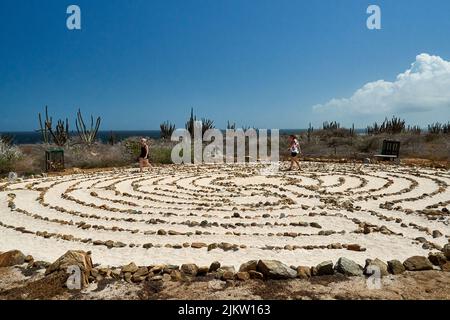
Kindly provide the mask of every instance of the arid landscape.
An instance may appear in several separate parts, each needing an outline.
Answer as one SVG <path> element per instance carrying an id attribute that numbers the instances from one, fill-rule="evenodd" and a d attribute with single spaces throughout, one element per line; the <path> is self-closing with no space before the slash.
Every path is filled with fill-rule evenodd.
<path id="1" fill-rule="evenodd" d="M 379 266 L 382 276 L 389 276 L 396 287 L 405 282 L 412 287 L 429 276 L 440 285 L 432 290 L 448 287 L 449 258 L 450 220 L 450 176 L 448 170 L 386 164 L 319 162 L 304 162 L 301 171 L 285 171 L 286 162 L 279 168 L 258 163 L 227 165 L 172 165 L 156 166 L 142 174 L 133 169 L 119 169 L 29 178 L 13 182 L 4 181 L 0 185 L 0 251 L 19 250 L 28 256 L 18 262 L 26 263 L 32 277 L 44 276 L 37 270 L 47 268 L 47 277 L 59 274 L 52 271 L 65 270 L 66 266 L 48 266 L 70 250 L 81 250 L 81 269 L 85 271 L 86 287 L 91 283 L 121 287 L 115 294 L 128 287 L 124 283 L 134 283 L 141 289 L 150 284 L 160 286 L 166 282 L 193 281 L 190 285 L 201 290 L 209 281 L 194 284 L 202 277 L 227 288 L 243 281 L 303 278 L 311 289 L 317 280 L 316 293 L 309 298 L 363 297 L 384 298 L 403 298 L 402 293 L 381 295 L 363 292 L 364 274 L 370 275 L 367 268 L 373 264 Z M 345 293 L 351 283 L 359 281 L 362 291 L 358 293 Z M 294 297 L 298 280 L 291 280 L 285 295 Z M 0 287 L 0 297 L 8 298 L 11 285 L 4 282 Z M 318 287 L 324 280 L 334 284 L 323 290 Z M 430 297 L 447 298 L 445 290 L 437 294 Z M 410 281 L 404 273 L 409 274 L 419 272 Z M 328 293 L 337 287 L 335 295 Z M 17 274 L 18 282 L 25 279 Z M 236 298 L 243 298 L 243 290 Z M 259 295 L 253 291 L 248 297 Z"/>

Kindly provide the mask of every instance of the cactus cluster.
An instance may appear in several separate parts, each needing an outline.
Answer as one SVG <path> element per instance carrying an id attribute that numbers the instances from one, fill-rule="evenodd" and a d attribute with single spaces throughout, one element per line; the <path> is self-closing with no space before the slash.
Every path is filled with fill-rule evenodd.
<path id="1" fill-rule="evenodd" d="M 370 135 L 374 135 L 386 133 L 389 134 L 396 134 L 404 132 L 406 128 L 405 124 L 405 120 L 403 120 L 394 116 L 390 120 L 386 118 L 385 118 L 384 122 L 380 125 L 376 122 L 371 126 L 367 126 L 367 133 Z"/>
<path id="2" fill-rule="evenodd" d="M 95 125 L 94 124 L 94 119 L 92 115 L 91 116 L 91 124 L 89 130 L 86 126 L 84 121 L 80 110 L 78 110 L 77 115 L 76 126 L 78 134 L 80 138 L 85 144 L 89 145 L 93 144 L 96 140 L 96 139 L 101 122 L 101 118 L 99 116 L 96 120 Z"/>
<path id="3" fill-rule="evenodd" d="M 339 129 L 340 129 L 340 123 L 336 122 L 337 121 L 333 121 L 329 122 L 327 121 L 323 123 L 323 130 L 333 131 Z"/>
<path id="4" fill-rule="evenodd" d="M 53 129 L 53 121 L 52 117 L 49 117 L 48 112 L 48 106 L 45 106 L 45 120 L 44 122 L 40 112 L 38 115 L 40 127 L 39 133 L 40 132 L 42 137 L 42 141 L 46 144 L 48 144 L 52 142 L 59 146 L 63 146 L 67 144 L 70 139 L 69 122 L 66 117 L 65 123 L 63 120 L 58 120 L 55 129 Z"/>
<path id="5" fill-rule="evenodd" d="M 163 122 L 165 123 L 160 124 L 160 135 L 162 139 L 170 139 L 172 135 L 175 130 L 175 125 L 169 122 L 169 121 Z"/>
<path id="6" fill-rule="evenodd" d="M 188 130 L 191 136 L 192 138 L 194 134 L 195 121 L 196 123 L 197 118 L 194 114 L 193 108 L 191 108 L 191 114 L 189 119 L 186 123 L 185 126 L 186 130 Z M 214 124 L 213 126 L 214 121 L 206 118 L 202 118 L 201 120 L 202 124 L 202 135 L 208 130 L 214 128 Z"/>
<path id="7" fill-rule="evenodd" d="M 428 133 L 433 134 L 449 134 L 450 132 L 450 122 L 446 123 L 448 124 L 435 123 L 428 125 Z"/>

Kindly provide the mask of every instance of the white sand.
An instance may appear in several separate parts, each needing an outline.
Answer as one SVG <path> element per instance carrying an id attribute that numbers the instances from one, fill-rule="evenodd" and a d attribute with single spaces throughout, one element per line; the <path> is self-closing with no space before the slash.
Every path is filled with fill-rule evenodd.
<path id="1" fill-rule="evenodd" d="M 7 189 L 0 193 L 0 221 L 6 225 L 25 228 L 31 232 L 44 231 L 103 241 L 111 240 L 140 246 L 109 249 L 101 246 L 52 238 L 48 239 L 32 234 L 25 234 L 0 225 L 0 251 L 18 249 L 40 260 L 53 261 L 70 249 L 91 250 L 95 262 L 104 265 L 122 265 L 133 261 L 141 266 L 162 263 L 179 264 L 193 262 L 199 265 L 208 265 L 216 259 L 223 264 L 237 266 L 251 259 L 277 259 L 289 265 L 314 265 L 325 260 L 336 260 L 343 255 L 363 265 L 366 258 L 395 259 L 403 260 L 413 255 L 428 255 L 429 251 L 413 239 L 421 237 L 441 246 L 448 242 L 450 231 L 448 214 L 439 220 L 430 220 L 418 211 L 408 215 L 401 210 L 387 210 L 378 208 L 384 202 L 402 200 L 394 204 L 405 209 L 422 210 L 431 205 L 450 201 L 450 175 L 448 171 L 422 170 L 392 166 L 360 166 L 339 164 L 305 163 L 302 172 L 279 172 L 269 176 L 261 174 L 261 167 L 249 166 L 192 166 L 155 168 L 143 175 L 127 170 L 122 171 L 29 180 L 8 185 Z M 167 244 L 176 245 L 193 242 L 214 243 L 224 242 L 247 246 L 236 251 L 230 251 L 187 248 L 177 249 L 163 247 Z M 294 250 L 278 249 L 267 250 L 266 246 L 282 247 L 286 246 L 328 245 L 334 243 L 350 244 L 355 242 L 368 249 L 364 252 L 356 252 L 343 249 L 298 249 Z M 359 227 L 350 219 L 355 219 L 381 227 L 385 226 L 390 230 L 404 235 L 387 235 L 377 232 L 367 234 L 353 233 Z M 119 227 L 130 231 L 119 231 L 90 229 L 83 230 L 75 225 L 64 225 L 49 221 L 53 219 L 76 223 L 83 222 L 108 228 Z M 341 202 L 349 200 L 362 209 L 351 212 L 324 201 L 329 197 Z M 444 236 L 434 239 L 431 235 L 413 228 L 409 223 L 440 231 Z M 190 235 L 145 235 L 144 232 L 161 230 L 194 233 Z M 372 210 L 387 217 L 401 218 L 406 228 L 394 221 L 385 221 L 367 211 Z M 204 227 L 181 224 L 189 220 L 199 222 L 206 220 L 219 226 Z M 17 208 L 27 211 L 30 215 L 8 208 L 8 194 L 15 194 L 14 202 Z M 288 225 L 300 222 L 318 222 L 322 229 Z M 37 201 L 40 192 L 37 188 L 48 188 L 43 200 L 52 207 L 45 207 Z M 317 235 L 323 230 L 345 231 L 345 234 Z M 294 232 L 304 234 L 293 238 L 276 233 Z M 223 224 L 242 223 L 248 225 L 225 229 Z M 89 206 L 89 204 L 122 210 L 117 212 Z M 161 245 L 161 248 L 142 249 L 142 244 Z M 277 200 L 292 199 L 294 204 L 277 204 Z M 146 223 L 152 218 L 166 221 L 158 224 Z M 81 203 L 60 197 L 64 192 Z M 408 191 L 413 179 L 419 185 Z M 84 214 L 97 216 L 101 219 L 80 217 Z M 125 210 L 137 210 L 144 214 L 133 214 Z M 439 191 L 439 184 L 432 179 L 437 179 L 445 187 Z M 429 194 L 421 199 L 408 200 L 425 194 Z M 60 212 L 59 207 L 75 212 Z M 212 233 L 196 235 L 196 231 Z M 386 187 L 389 178 L 394 183 Z M 232 217 L 236 211 L 242 217 Z M 137 221 L 123 221 L 131 217 Z M 319 214 L 310 217 L 310 211 Z M 113 216 L 121 221 L 110 220 Z M 69 187 L 76 188 L 67 193 Z M 134 190 L 132 183 L 139 187 Z"/>

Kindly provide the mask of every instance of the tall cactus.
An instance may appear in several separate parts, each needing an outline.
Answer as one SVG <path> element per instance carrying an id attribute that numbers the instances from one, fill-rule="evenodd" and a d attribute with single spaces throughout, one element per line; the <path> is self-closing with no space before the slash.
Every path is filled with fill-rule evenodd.
<path id="1" fill-rule="evenodd" d="M 87 129 L 80 110 L 80 108 L 77 113 L 77 117 L 76 124 L 77 131 L 80 138 L 83 142 L 89 145 L 93 144 L 95 142 L 101 122 L 101 117 L 98 117 L 94 127 L 94 119 L 92 115 L 91 116 L 91 122 L 90 129 Z"/>
<path id="2" fill-rule="evenodd" d="M 58 120 L 55 130 L 57 131 L 53 131 L 53 122 L 52 117 L 49 117 L 48 112 L 48 105 L 45 108 L 45 120 L 43 123 L 41 113 L 38 114 L 40 127 L 40 130 L 37 130 L 41 133 L 42 141 L 46 144 L 53 143 L 59 146 L 64 146 L 68 142 L 70 138 L 69 125 L 68 119 L 66 117 L 65 124 L 63 120 Z"/>
<path id="3" fill-rule="evenodd" d="M 191 114 L 189 119 L 186 123 L 185 125 L 186 131 L 187 129 L 190 134 L 192 138 L 194 135 L 194 127 L 196 119 L 196 115 L 195 117 L 194 114 L 193 108 L 191 108 Z"/>
<path id="4" fill-rule="evenodd" d="M 69 127 L 69 123 L 67 118 L 66 117 L 65 124 L 63 120 L 58 120 L 55 133 L 50 125 L 48 129 L 52 137 L 55 144 L 59 146 L 63 146 L 68 142 L 70 138 Z"/>
<path id="5" fill-rule="evenodd" d="M 314 129 L 311 124 L 310 122 L 309 125 L 307 132 L 307 138 L 308 144 L 311 140 L 311 136 L 314 130 Z"/>
<path id="6" fill-rule="evenodd" d="M 46 119 L 44 123 L 42 120 L 42 118 L 41 113 L 38 113 L 39 122 L 40 126 L 40 130 L 36 130 L 41 133 L 41 135 L 43 143 L 48 144 L 50 143 L 50 133 L 48 129 L 48 124 L 49 122 L 51 127 L 51 125 L 52 119 L 48 117 L 48 106 L 46 106 L 45 109 L 45 113 Z"/>
<path id="7" fill-rule="evenodd" d="M 175 130 L 175 125 L 170 123 L 171 122 L 167 121 L 161 124 L 160 125 L 160 135 L 162 139 L 170 139 L 172 135 Z"/>

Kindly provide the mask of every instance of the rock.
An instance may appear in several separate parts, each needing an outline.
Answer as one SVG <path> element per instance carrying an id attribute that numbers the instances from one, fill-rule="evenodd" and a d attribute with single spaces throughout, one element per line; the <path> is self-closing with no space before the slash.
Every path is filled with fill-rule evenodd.
<path id="1" fill-rule="evenodd" d="M 113 247 L 116 248 L 122 248 L 128 246 L 124 243 L 120 242 L 114 242 Z"/>
<path id="2" fill-rule="evenodd" d="M 203 267 L 198 267 L 198 269 L 197 276 L 203 275 L 201 276 L 203 276 L 207 274 L 209 270 L 209 267 L 205 266 L 201 266 Z"/>
<path id="3" fill-rule="evenodd" d="M 257 270 L 257 266 L 258 262 L 257 260 L 252 260 L 247 262 L 246 262 L 241 265 L 239 269 L 240 272 L 247 272 L 251 270 Z"/>
<path id="4" fill-rule="evenodd" d="M 242 281 L 246 281 L 250 279 L 250 274 L 247 272 L 241 272 L 241 271 L 237 273 L 236 276 L 237 279 Z"/>
<path id="5" fill-rule="evenodd" d="M 129 283 L 133 282 L 132 281 L 132 274 L 128 272 L 129 273 L 125 273 L 124 276 L 124 280 Z"/>
<path id="6" fill-rule="evenodd" d="M 211 264 L 209 268 L 209 272 L 213 272 L 217 271 L 220 267 L 221 266 L 220 262 L 216 261 L 212 263 Z"/>
<path id="7" fill-rule="evenodd" d="M 110 249 L 114 247 L 114 241 L 110 240 L 107 241 L 103 244 Z"/>
<path id="8" fill-rule="evenodd" d="M 222 266 L 221 268 L 217 269 L 216 273 L 216 277 L 219 279 L 224 280 L 231 280 L 233 279 L 235 274 L 235 270 L 233 266 Z"/>
<path id="9" fill-rule="evenodd" d="M 359 244 L 351 244 L 347 245 L 347 250 L 354 251 L 366 251 L 366 248 L 362 248 Z"/>
<path id="10" fill-rule="evenodd" d="M 219 273 L 227 272 L 227 271 L 235 273 L 236 272 L 234 266 L 223 266 L 216 271 Z"/>
<path id="11" fill-rule="evenodd" d="M 21 251 L 17 250 L 13 250 L 4 253 L 0 255 L 0 267 L 7 267 L 24 264 L 25 262 L 26 257 Z"/>
<path id="12" fill-rule="evenodd" d="M 413 271 L 432 270 L 433 266 L 429 260 L 425 257 L 421 256 L 413 256 L 404 261 L 403 265 L 405 266 L 406 270 Z"/>
<path id="13" fill-rule="evenodd" d="M 149 270 L 145 267 L 140 267 L 133 275 L 133 276 L 140 277 L 144 276 L 144 277 L 148 275 L 149 274 Z"/>
<path id="14" fill-rule="evenodd" d="M 208 251 L 210 251 L 218 248 L 218 244 L 216 243 L 211 243 L 213 244 L 209 244 L 207 248 Z"/>
<path id="15" fill-rule="evenodd" d="M 170 274 L 170 276 L 173 282 L 174 281 L 181 281 L 182 279 L 182 275 L 180 271 L 178 270 L 172 270 Z"/>
<path id="16" fill-rule="evenodd" d="M 134 262 L 131 262 L 131 263 L 127 265 L 122 267 L 121 271 L 124 273 L 133 273 L 137 271 L 139 269 Z"/>
<path id="17" fill-rule="evenodd" d="M 333 263 L 332 261 L 324 261 L 316 266 L 315 268 L 315 272 L 314 274 L 318 276 L 327 275 L 332 275 L 334 274 Z"/>
<path id="18" fill-rule="evenodd" d="M 435 253 L 430 253 L 428 257 L 428 259 L 433 265 L 437 266 L 441 266 L 447 262 L 447 260 L 445 256 L 442 252 L 437 252 Z"/>
<path id="19" fill-rule="evenodd" d="M 310 222 L 310 226 L 314 228 L 318 228 L 320 229 L 323 227 L 321 226 L 317 223 L 316 222 L 312 222 L 311 224 Z"/>
<path id="20" fill-rule="evenodd" d="M 251 270 L 248 272 L 251 279 L 257 279 L 261 280 L 264 279 L 264 275 L 261 273 L 257 271 Z"/>
<path id="21" fill-rule="evenodd" d="M 163 270 L 167 267 L 164 265 L 155 265 L 150 268 L 149 272 L 155 274 L 160 274 L 160 273 L 165 271 Z"/>
<path id="22" fill-rule="evenodd" d="M 448 243 L 443 247 L 442 251 L 447 259 L 450 260 L 450 243 Z"/>
<path id="23" fill-rule="evenodd" d="M 319 232 L 318 235 L 324 236 L 328 236 L 336 233 L 335 231 L 331 230 L 323 230 Z"/>
<path id="24" fill-rule="evenodd" d="M 234 279 L 235 273 L 231 271 L 226 271 L 221 274 L 221 280 L 230 280 Z"/>
<path id="25" fill-rule="evenodd" d="M 164 230 L 161 229 L 157 231 L 157 234 L 160 235 L 165 235 L 168 233 Z"/>
<path id="26" fill-rule="evenodd" d="M 92 265 L 92 261 L 90 252 L 79 251 L 75 251 L 69 250 L 64 255 L 59 258 L 47 268 L 45 274 L 46 276 L 50 274 L 58 271 L 62 271 L 67 272 L 67 269 L 72 266 L 79 266 L 81 273 L 81 284 L 83 288 L 89 284 L 88 280 L 90 273 L 93 267 Z"/>
<path id="27" fill-rule="evenodd" d="M 380 271 L 380 275 L 383 277 L 388 275 L 389 274 L 388 269 L 388 265 L 384 262 L 377 258 L 374 260 L 368 259 L 366 260 L 366 264 L 364 268 L 364 274 L 367 275 L 372 275 L 373 273 L 373 267 L 378 267 L 378 268 Z M 372 268 L 372 272 L 371 270 Z"/>
<path id="28" fill-rule="evenodd" d="M 396 275 L 403 273 L 406 270 L 403 264 L 398 260 L 391 260 L 389 261 L 388 262 L 388 270 L 391 274 Z"/>
<path id="29" fill-rule="evenodd" d="M 146 276 L 141 276 L 134 274 L 133 274 L 131 278 L 132 282 L 134 282 L 138 283 L 144 281 L 146 278 Z"/>
<path id="30" fill-rule="evenodd" d="M 309 267 L 303 266 L 299 266 L 297 269 L 297 277 L 301 279 L 309 279 L 311 276 L 311 269 Z"/>
<path id="31" fill-rule="evenodd" d="M 334 249 L 340 249 L 344 248 L 342 246 L 342 244 L 338 243 L 333 243 L 332 245 L 331 243 L 331 248 Z"/>
<path id="32" fill-rule="evenodd" d="M 207 247 L 207 244 L 205 243 L 192 243 L 191 246 L 192 248 L 199 249 L 205 247 Z"/>
<path id="33" fill-rule="evenodd" d="M 196 276 L 198 272 L 198 268 L 197 265 L 193 264 L 183 264 L 181 267 L 181 271 L 185 274 L 191 276 Z"/>
<path id="34" fill-rule="evenodd" d="M 50 263 L 43 261 L 35 261 L 32 263 L 32 267 L 34 268 L 41 269 L 47 269 L 50 265 Z"/>
<path id="35" fill-rule="evenodd" d="M 120 279 L 121 275 L 121 270 L 119 269 L 113 269 L 111 272 L 111 277 L 114 279 Z"/>
<path id="36" fill-rule="evenodd" d="M 450 261 L 447 262 L 441 266 L 441 270 L 446 272 L 450 272 Z"/>
<path id="37" fill-rule="evenodd" d="M 225 251 L 229 251 L 229 250 L 233 249 L 233 245 L 229 243 L 223 242 L 221 244 L 220 242 L 219 248 L 220 248 Z"/>
<path id="38" fill-rule="evenodd" d="M 432 233 L 433 238 L 438 238 L 443 236 L 443 234 L 438 230 L 434 230 Z"/>
<path id="39" fill-rule="evenodd" d="M 165 278 L 164 277 L 163 275 L 155 275 L 149 274 L 147 278 L 148 281 L 161 281 Z M 169 278 L 171 277 L 167 275 Z"/>
<path id="40" fill-rule="evenodd" d="M 359 276 L 363 275 L 363 268 L 355 262 L 351 260 L 344 257 L 341 257 L 336 264 L 335 269 L 338 272 L 348 276 Z"/>
<path id="41" fill-rule="evenodd" d="M 259 260 L 257 266 L 257 271 L 261 272 L 266 278 L 271 279 L 289 279 L 297 277 L 297 272 L 292 269 L 279 261 L 273 260 Z"/>

